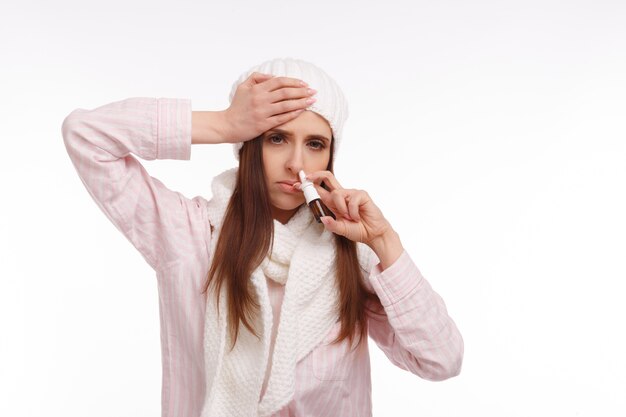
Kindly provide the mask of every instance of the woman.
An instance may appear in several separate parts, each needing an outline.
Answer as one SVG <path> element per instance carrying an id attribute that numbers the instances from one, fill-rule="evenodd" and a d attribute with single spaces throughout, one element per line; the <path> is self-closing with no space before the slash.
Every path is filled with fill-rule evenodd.
<path id="1" fill-rule="evenodd" d="M 267 61 L 243 73 L 232 87 L 229 108 L 223 111 L 192 111 L 189 99 L 131 98 L 90 110 L 76 109 L 63 122 L 64 143 L 83 183 L 100 208 L 137 249 L 156 273 L 159 293 L 163 375 L 162 390 L 162 416 L 372 416 L 368 333 L 393 364 L 425 379 L 442 380 L 460 374 L 464 342 L 441 297 L 433 291 L 402 246 L 398 235 L 366 192 L 343 188 L 333 174 L 333 160 L 342 139 L 342 126 L 348 114 L 346 100 L 334 80 L 314 64 L 298 59 L 284 58 Z M 199 196 L 189 199 L 150 176 L 133 154 L 143 159 L 190 159 L 191 144 L 233 143 L 239 165 L 213 178 L 211 200 Z M 304 200 L 297 175 L 303 169 L 336 219 L 327 216 L 318 224 Z"/>

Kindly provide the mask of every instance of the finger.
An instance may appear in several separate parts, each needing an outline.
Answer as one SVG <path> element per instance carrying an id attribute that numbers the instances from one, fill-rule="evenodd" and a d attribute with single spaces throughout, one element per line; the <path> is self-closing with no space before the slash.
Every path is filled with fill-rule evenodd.
<path id="1" fill-rule="evenodd" d="M 276 76 L 259 85 L 262 91 L 267 92 L 271 92 L 278 89 L 285 87 L 297 87 L 299 88 L 304 87 L 308 87 L 308 84 L 301 80 L 296 78 L 281 76 Z"/>
<path id="2" fill-rule="evenodd" d="M 300 102 L 303 104 L 311 104 L 314 100 L 309 103 L 305 101 L 310 98 L 314 98 L 313 95 L 317 93 L 317 91 L 308 87 L 301 87 L 284 87 L 273 91 L 268 93 L 268 101 L 271 103 L 287 103 L 295 101 Z M 303 98 L 305 100 L 297 100 Z"/>
<path id="3" fill-rule="evenodd" d="M 348 212 L 351 218 L 356 221 L 360 221 L 359 209 L 361 200 L 361 196 L 358 194 L 351 194 L 346 197 L 348 208 Z"/>
<path id="4" fill-rule="evenodd" d="M 343 189 L 343 188 L 338 181 L 332 172 L 327 170 L 322 171 L 316 171 L 306 175 L 306 178 L 313 182 L 317 183 L 321 183 L 323 181 L 331 187 L 331 191 L 335 189 Z"/>
<path id="5" fill-rule="evenodd" d="M 270 126 L 265 130 L 268 130 L 275 126 L 279 126 L 286 123 L 291 120 L 299 116 L 305 109 L 299 108 L 294 110 L 282 113 L 269 117 L 266 119 Z"/>
<path id="6" fill-rule="evenodd" d="M 347 228 L 344 220 L 336 220 L 329 216 L 324 216 L 320 218 L 320 219 L 327 229 L 332 232 L 340 235 L 345 236 L 347 232 Z"/>
<path id="7" fill-rule="evenodd" d="M 280 114 L 296 110 L 304 110 L 310 106 L 316 101 L 316 97 L 310 97 L 308 94 L 306 97 L 290 99 L 269 104 L 270 114 Z"/>
<path id="8" fill-rule="evenodd" d="M 344 190 L 333 190 L 331 193 L 331 197 L 334 204 L 337 208 L 342 216 L 350 220 L 353 220 L 350 216 L 346 202 L 346 198 Z"/>
<path id="9" fill-rule="evenodd" d="M 253 72 L 248 79 L 252 85 L 259 84 L 266 81 L 271 78 L 275 76 L 271 74 L 266 74 L 257 72 Z"/>

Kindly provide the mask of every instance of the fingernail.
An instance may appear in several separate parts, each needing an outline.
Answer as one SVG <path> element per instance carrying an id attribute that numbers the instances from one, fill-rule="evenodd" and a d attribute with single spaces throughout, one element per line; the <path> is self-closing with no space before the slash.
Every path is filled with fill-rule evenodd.
<path id="1" fill-rule="evenodd" d="M 302 81 L 300 81 L 300 84 L 303 86 L 308 86 L 308 84 L 306 82 Z"/>

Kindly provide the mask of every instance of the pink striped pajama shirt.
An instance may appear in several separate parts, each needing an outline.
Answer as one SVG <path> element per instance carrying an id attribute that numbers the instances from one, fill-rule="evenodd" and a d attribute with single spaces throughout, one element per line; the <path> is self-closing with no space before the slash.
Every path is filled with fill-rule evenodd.
<path id="1" fill-rule="evenodd" d="M 203 344 L 204 297 L 200 292 L 210 265 L 211 229 L 207 219 L 207 200 L 201 196 L 190 198 L 168 188 L 159 180 L 151 176 L 133 154 L 144 160 L 165 159 L 189 160 L 191 156 L 191 99 L 135 97 L 107 104 L 91 110 L 75 109 L 63 120 L 62 129 L 65 146 L 81 180 L 94 201 L 122 234 L 130 241 L 156 273 L 159 298 L 162 362 L 162 417 L 200 417 L 205 391 Z M 405 250 L 394 263 L 382 271 L 379 263 L 373 266 L 365 281 L 367 288 L 378 295 L 380 303 L 368 305 L 374 312 L 368 313 L 368 334 L 394 365 L 425 379 L 436 381 L 454 377 L 460 373 L 464 348 L 462 336 L 447 312 L 445 303 L 422 275 Z M 339 331 L 338 322 L 319 346 L 297 364 L 295 395 L 291 402 L 277 413 L 276 417 L 372 416 L 370 361 L 367 342 L 351 353 L 347 349 L 347 340 L 339 344 L 329 345 Z M 284 287 L 267 279 L 275 319 L 273 334 L 275 333 Z"/>

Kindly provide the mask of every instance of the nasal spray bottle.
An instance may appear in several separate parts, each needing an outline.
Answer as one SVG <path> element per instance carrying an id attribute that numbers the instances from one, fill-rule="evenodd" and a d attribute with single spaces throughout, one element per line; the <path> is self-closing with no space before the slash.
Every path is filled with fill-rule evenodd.
<path id="1" fill-rule="evenodd" d="M 305 198 L 308 205 L 312 211 L 314 215 L 317 222 L 321 224 L 321 217 L 325 216 L 329 216 L 336 220 L 336 216 L 324 205 L 317 191 L 312 182 L 306 179 L 306 175 L 303 170 L 299 171 L 299 176 L 301 183 L 301 189 L 304 193 Z"/>

